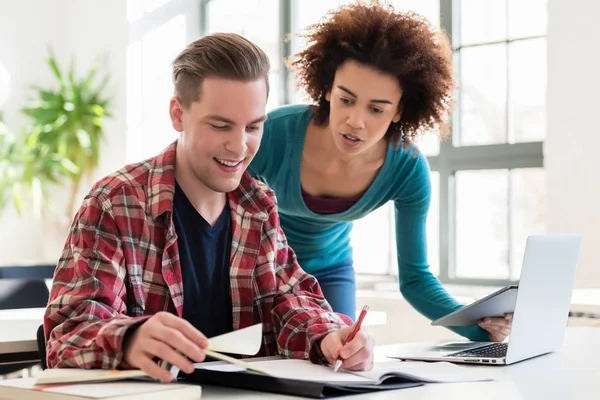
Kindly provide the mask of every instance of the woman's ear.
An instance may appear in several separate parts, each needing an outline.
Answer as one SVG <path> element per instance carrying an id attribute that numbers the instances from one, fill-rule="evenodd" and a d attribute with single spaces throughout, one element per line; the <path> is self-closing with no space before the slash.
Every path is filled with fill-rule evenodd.
<path id="1" fill-rule="evenodd" d="M 331 102 L 331 90 L 329 91 L 325 94 L 325 99 L 329 102 Z"/>
<path id="2" fill-rule="evenodd" d="M 400 104 L 397 111 L 392 120 L 393 123 L 398 123 L 400 120 L 402 116 L 402 103 L 400 103 Z"/>

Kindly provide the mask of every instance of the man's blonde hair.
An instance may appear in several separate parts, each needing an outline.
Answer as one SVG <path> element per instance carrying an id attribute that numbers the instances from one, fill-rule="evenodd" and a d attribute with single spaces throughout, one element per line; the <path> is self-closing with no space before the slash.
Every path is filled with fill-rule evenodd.
<path id="1" fill-rule="evenodd" d="M 205 78 L 212 77 L 222 78 L 240 81 L 252 81 L 264 78 L 267 86 L 267 97 L 269 90 L 269 83 L 268 76 L 270 68 L 270 62 L 265 52 L 255 44 L 240 35 L 232 33 L 215 33 L 200 38 L 189 44 L 175 59 L 172 64 L 172 77 L 175 94 L 186 109 L 194 102 L 200 100 L 200 89 Z"/>

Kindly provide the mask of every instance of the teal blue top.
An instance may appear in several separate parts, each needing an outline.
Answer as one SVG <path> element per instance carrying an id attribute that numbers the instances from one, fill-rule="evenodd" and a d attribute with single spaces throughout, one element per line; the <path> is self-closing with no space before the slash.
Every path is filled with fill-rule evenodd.
<path id="1" fill-rule="evenodd" d="M 281 224 L 289 243 L 296 253 L 301 266 L 310 274 L 352 259 L 352 251 L 349 234 L 352 228 L 352 221 L 361 218 L 390 201 L 394 201 L 400 290 L 405 299 L 422 314 L 431 319 L 436 319 L 461 307 L 447 292 L 429 269 L 426 246 L 426 219 L 431 197 L 430 170 L 426 158 L 414 149 L 396 149 L 390 145 L 383 166 L 366 192 L 351 208 L 336 214 L 317 214 L 308 209 L 302 197 L 300 177 L 302 155 L 306 131 L 313 113 L 311 107 L 304 105 L 283 106 L 269 113 L 260 148 L 249 168 L 251 175 L 263 181 L 273 189 L 277 197 Z M 488 333 L 477 326 L 452 328 L 458 333 L 472 340 L 489 341 Z"/>

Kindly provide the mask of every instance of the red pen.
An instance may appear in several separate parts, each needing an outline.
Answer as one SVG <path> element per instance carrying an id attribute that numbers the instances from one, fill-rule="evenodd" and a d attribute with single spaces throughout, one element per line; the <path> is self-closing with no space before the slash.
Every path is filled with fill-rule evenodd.
<path id="1" fill-rule="evenodd" d="M 369 309 L 369 305 L 365 305 L 362 310 L 359 316 L 358 320 L 354 326 L 354 328 L 350 334 L 343 343 L 343 345 L 353 340 L 356 335 L 360 329 L 363 321 Z M 343 362 L 343 360 L 339 355 L 334 367 L 334 372 L 337 372 Z"/>

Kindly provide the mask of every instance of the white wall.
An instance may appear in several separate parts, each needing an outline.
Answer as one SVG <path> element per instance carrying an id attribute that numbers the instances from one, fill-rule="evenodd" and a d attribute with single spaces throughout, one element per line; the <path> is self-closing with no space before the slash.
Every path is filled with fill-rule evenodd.
<path id="1" fill-rule="evenodd" d="M 99 167 L 90 181 L 82 185 L 81 196 L 87 191 L 91 182 L 123 165 L 125 161 L 125 93 L 126 51 L 128 40 L 128 27 L 126 17 L 126 0 L 0 0 L 0 61 L 9 71 L 11 80 L 9 96 L 4 111 L 6 123 L 16 134 L 24 121 L 19 112 L 26 98 L 26 88 L 31 84 L 46 86 L 53 85 L 53 78 L 46 64 L 48 44 L 52 47 L 61 64 L 67 67 L 71 55 L 75 55 L 78 71 L 85 71 L 96 56 L 105 51 L 109 51 L 109 63 L 114 97 L 113 118 L 106 124 L 106 138 Z M 13 210 L 7 210 L 0 218 L 0 266 L 18 263 L 46 261 L 55 263 L 65 235 L 48 235 L 48 227 L 30 218 L 19 218 Z M 59 188 L 55 202 L 58 209 L 63 210 L 66 205 L 67 191 Z"/>
<path id="2" fill-rule="evenodd" d="M 548 0 L 548 131 L 544 149 L 549 201 L 548 224 L 550 232 L 581 232 L 584 238 L 576 282 L 576 287 L 600 287 L 600 128 L 596 119 L 600 112 L 600 26 L 596 17 L 600 14 L 600 2 L 585 0 Z"/>
<path id="3" fill-rule="evenodd" d="M 64 47 L 60 44 L 67 34 L 67 26 L 64 16 L 67 4 L 65 0 L 59 1 L 32 0 L 22 1 L 0 0 L 0 61 L 10 73 L 9 95 L 3 108 L 6 124 L 17 134 L 25 120 L 18 111 L 27 98 L 27 88 L 30 84 L 45 85 L 53 80 L 51 72 L 45 65 L 48 44 L 53 47 L 58 57 L 64 58 Z M 35 243 L 41 243 L 42 237 L 41 226 L 30 218 L 19 218 L 15 211 L 11 208 L 2 215 L 0 225 L 0 264 L 8 264 L 41 258 L 42 250 L 41 246 L 31 246 Z"/>

